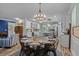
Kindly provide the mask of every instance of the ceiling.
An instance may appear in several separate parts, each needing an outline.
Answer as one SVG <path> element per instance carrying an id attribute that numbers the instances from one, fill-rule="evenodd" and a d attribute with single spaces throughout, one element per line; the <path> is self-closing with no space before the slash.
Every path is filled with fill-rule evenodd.
<path id="1" fill-rule="evenodd" d="M 36 3 L 0 3 L 0 18 L 8 18 L 9 19 L 18 18 L 16 17 L 21 18 L 29 18 L 27 19 L 33 18 L 33 15 L 37 13 L 38 9 L 38 4 Z M 69 3 L 43 3 L 42 6 L 43 11 L 46 15 L 47 16 L 52 16 L 56 14 L 60 14 L 67 13 L 69 10 L 71 6 L 71 4 Z"/>

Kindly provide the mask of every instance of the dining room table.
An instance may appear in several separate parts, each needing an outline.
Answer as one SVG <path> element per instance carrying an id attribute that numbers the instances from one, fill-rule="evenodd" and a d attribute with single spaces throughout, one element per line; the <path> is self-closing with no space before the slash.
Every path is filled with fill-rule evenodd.
<path id="1" fill-rule="evenodd" d="M 45 44 L 49 44 L 54 45 L 56 42 L 56 38 L 50 39 L 47 37 L 38 37 L 34 36 L 32 37 L 27 38 L 29 39 L 25 38 L 22 38 L 21 42 L 25 44 L 23 45 L 28 45 L 35 50 L 35 54 L 36 52 L 36 50 L 39 45 L 40 47 L 44 48 Z M 54 47 L 53 46 L 53 48 L 54 48 Z"/>

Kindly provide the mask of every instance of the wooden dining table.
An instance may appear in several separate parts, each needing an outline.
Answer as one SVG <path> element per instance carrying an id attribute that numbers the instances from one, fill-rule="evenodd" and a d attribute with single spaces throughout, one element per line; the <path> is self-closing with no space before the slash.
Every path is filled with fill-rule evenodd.
<path id="1" fill-rule="evenodd" d="M 27 44 L 27 43 L 31 46 L 37 46 L 42 44 L 43 45 L 47 43 L 51 44 L 55 44 L 56 40 L 56 38 L 50 39 L 47 37 L 32 37 L 28 38 L 22 38 L 21 42 L 25 43 L 23 44 Z"/>
<path id="2" fill-rule="evenodd" d="M 46 44 L 49 44 L 54 45 L 56 42 L 56 38 L 50 39 L 47 37 L 38 37 L 34 36 L 36 37 L 31 37 L 27 39 L 28 38 L 22 38 L 21 42 L 25 44 L 23 45 L 29 45 L 32 49 L 33 47 L 36 51 L 37 46 L 39 46 L 43 48 L 44 48 L 45 43 Z M 54 48 L 54 47 L 53 46 L 53 48 Z"/>

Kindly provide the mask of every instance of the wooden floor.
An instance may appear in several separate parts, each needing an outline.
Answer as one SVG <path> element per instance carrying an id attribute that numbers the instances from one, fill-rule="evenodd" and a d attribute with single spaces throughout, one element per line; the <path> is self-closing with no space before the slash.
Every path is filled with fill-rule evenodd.
<path id="1" fill-rule="evenodd" d="M 14 55 L 18 50 L 19 52 L 21 48 L 19 44 L 11 48 L 0 48 L 0 56 L 16 56 Z M 61 47 L 60 45 L 59 49 L 62 53 L 62 56 L 70 56 L 71 55 L 69 49 L 67 48 Z"/>
<path id="2" fill-rule="evenodd" d="M 69 49 L 65 47 L 60 46 L 61 52 L 62 50 L 62 55 L 65 56 L 71 56 L 72 55 Z"/>
<path id="3" fill-rule="evenodd" d="M 0 48 L 0 56 L 11 56 L 19 50 L 20 50 L 20 45 L 19 44 L 15 46 L 14 46 L 11 48 Z"/>

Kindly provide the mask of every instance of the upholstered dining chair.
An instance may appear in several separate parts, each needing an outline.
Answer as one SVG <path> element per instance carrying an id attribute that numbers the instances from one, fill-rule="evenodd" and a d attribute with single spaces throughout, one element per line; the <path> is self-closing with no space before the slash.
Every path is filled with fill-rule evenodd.
<path id="1" fill-rule="evenodd" d="M 20 43 L 21 47 L 20 56 L 26 55 L 30 55 L 32 51 L 32 50 L 29 45 L 22 42 L 21 41 L 22 39 L 20 37 Z"/>
<path id="2" fill-rule="evenodd" d="M 19 40 L 21 48 L 20 55 L 21 56 L 22 55 L 26 55 L 27 49 L 28 48 L 29 48 L 28 44 L 27 47 L 23 41 L 22 43 L 23 38 L 22 40 L 22 36 Z M 24 36 L 23 35 L 23 37 L 24 37 Z"/>
<path id="3" fill-rule="evenodd" d="M 48 55 L 48 52 L 51 52 L 49 51 L 53 52 L 54 56 L 57 56 L 56 50 L 58 46 L 58 40 L 56 40 L 55 44 L 49 44 L 51 43 L 47 44 L 49 43 L 45 44 L 44 51 L 44 55 Z"/>

